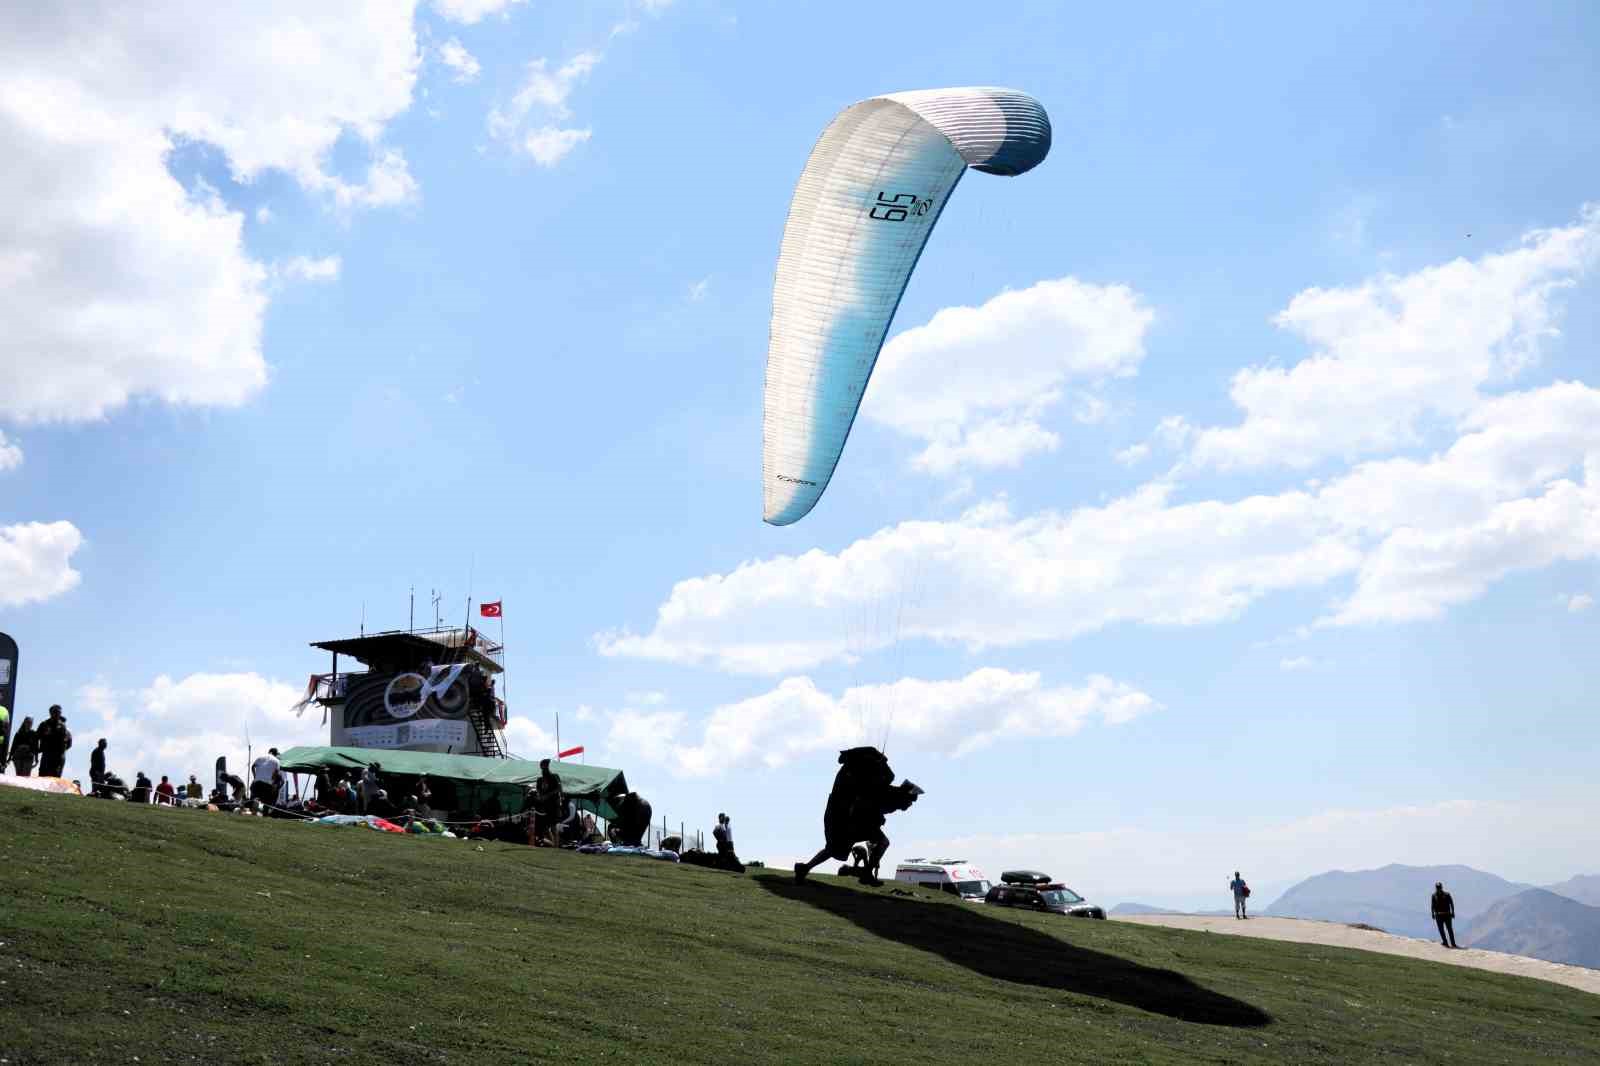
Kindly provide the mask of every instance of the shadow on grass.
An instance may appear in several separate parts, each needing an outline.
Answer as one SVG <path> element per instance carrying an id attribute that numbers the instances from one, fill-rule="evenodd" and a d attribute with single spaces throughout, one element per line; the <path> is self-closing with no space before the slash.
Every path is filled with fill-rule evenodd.
<path id="1" fill-rule="evenodd" d="M 983 907 L 918 900 L 834 886 L 814 879 L 798 885 L 783 876 L 761 876 L 755 880 L 772 894 L 822 909 L 847 920 L 874 935 L 932 953 L 982 976 L 1104 999 L 1189 1022 L 1234 1027 L 1259 1027 L 1271 1023 L 1271 1016 L 1255 1006 L 1209 990 L 1176 971 L 1148 967 L 1120 957 L 1079 947 L 1017 922 L 983 914 Z M 1063 923 L 1088 920 L 1060 918 Z"/>

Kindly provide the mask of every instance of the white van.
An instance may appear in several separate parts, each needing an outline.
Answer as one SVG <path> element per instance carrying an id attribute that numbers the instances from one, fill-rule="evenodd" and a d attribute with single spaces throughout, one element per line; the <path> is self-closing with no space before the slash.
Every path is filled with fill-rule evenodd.
<path id="1" fill-rule="evenodd" d="M 912 858 L 898 864 L 894 877 L 895 881 L 920 886 L 955 895 L 967 901 L 982 902 L 992 886 L 979 868 L 970 865 L 963 859 L 946 859 L 932 860 Z"/>

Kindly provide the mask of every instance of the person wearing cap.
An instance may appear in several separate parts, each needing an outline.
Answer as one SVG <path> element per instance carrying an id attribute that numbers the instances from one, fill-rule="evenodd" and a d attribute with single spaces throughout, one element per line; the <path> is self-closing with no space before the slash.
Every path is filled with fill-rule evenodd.
<path id="1" fill-rule="evenodd" d="M 200 782 L 198 782 L 196 775 L 191 774 L 184 788 L 186 798 L 197 801 L 204 798 L 204 789 Z"/>
<path id="2" fill-rule="evenodd" d="M 40 757 L 40 777 L 60 777 L 63 771 L 66 752 L 72 745 L 72 738 L 60 705 L 52 705 L 49 709 L 49 718 L 39 726 L 36 732 L 36 740 Z"/>
<path id="3" fill-rule="evenodd" d="M 1455 909 L 1452 895 L 1445 891 L 1442 882 L 1438 882 L 1431 898 L 1431 912 L 1438 928 L 1443 946 L 1450 948 L 1458 948 L 1453 931 L 1453 920 L 1455 916 Z"/>
<path id="4" fill-rule="evenodd" d="M 251 799 L 266 805 L 275 805 L 282 782 L 278 749 L 271 747 L 266 754 L 256 759 L 252 765 Z"/>

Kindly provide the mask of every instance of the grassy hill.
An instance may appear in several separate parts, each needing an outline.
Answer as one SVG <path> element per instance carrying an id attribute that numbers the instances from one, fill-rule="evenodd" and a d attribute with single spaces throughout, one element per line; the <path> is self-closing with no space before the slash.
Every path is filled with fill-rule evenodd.
<path id="1" fill-rule="evenodd" d="M 801 887 L 778 875 L 740 877 L 659 863 L 415 838 L 0 790 L 0 1055 L 10 1063 L 209 1062 L 499 1063 L 528 1061 L 701 1063 L 903 1062 L 958 1056 L 969 1062 L 1338 1063 L 1396 1057 L 1419 1062 L 1600 1061 L 1600 998 L 1529 980 L 1348 951 L 994 910 L 934 897 L 861 889 L 823 877 Z"/>

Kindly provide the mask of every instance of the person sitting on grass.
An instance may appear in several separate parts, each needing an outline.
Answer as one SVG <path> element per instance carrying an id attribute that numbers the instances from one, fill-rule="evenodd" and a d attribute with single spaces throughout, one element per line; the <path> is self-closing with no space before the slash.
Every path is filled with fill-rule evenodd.
<path id="1" fill-rule="evenodd" d="M 167 775 L 162 775 L 160 782 L 155 788 L 156 802 L 162 805 L 173 805 L 175 797 L 175 790 Z"/>
<path id="2" fill-rule="evenodd" d="M 339 776 L 334 783 L 333 800 L 332 807 L 341 814 L 350 815 L 357 814 L 359 809 L 359 801 L 355 791 L 343 776 Z"/>

